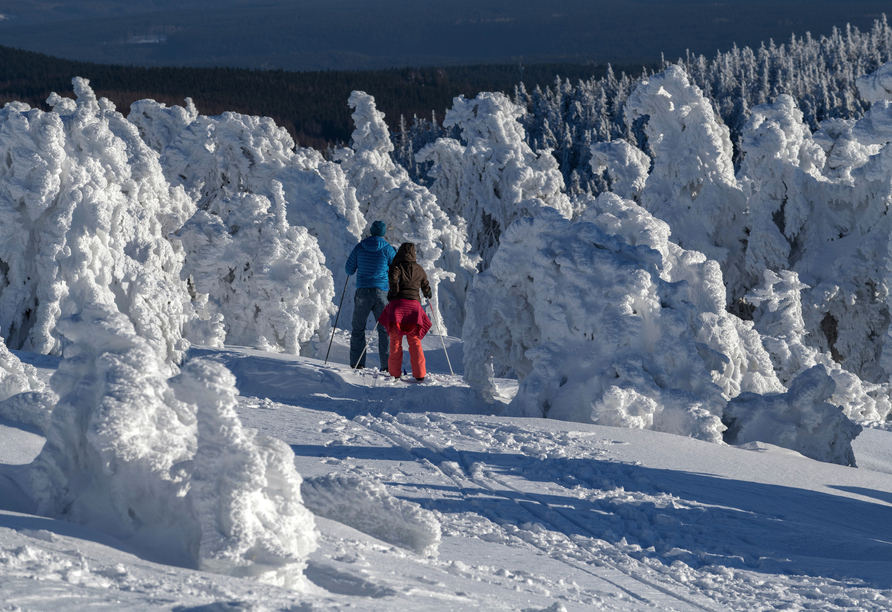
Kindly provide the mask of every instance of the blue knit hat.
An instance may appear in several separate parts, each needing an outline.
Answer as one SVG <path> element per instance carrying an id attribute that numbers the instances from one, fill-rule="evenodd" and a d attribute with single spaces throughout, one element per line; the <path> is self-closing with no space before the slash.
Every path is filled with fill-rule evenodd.
<path id="1" fill-rule="evenodd" d="M 380 220 L 376 220 L 372 225 L 369 233 L 373 236 L 379 236 L 383 237 L 385 235 L 387 227 L 385 223 Z"/>

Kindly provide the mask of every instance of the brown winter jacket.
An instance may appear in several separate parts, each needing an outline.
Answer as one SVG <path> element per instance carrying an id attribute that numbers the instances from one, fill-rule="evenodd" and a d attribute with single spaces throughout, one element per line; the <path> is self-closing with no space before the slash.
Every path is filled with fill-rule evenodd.
<path id="1" fill-rule="evenodd" d="M 420 301 L 419 289 L 426 298 L 430 299 L 431 291 L 426 273 L 422 267 L 416 263 L 415 243 L 403 243 L 399 248 L 389 268 L 388 277 L 389 281 L 388 302 L 399 298 Z"/>

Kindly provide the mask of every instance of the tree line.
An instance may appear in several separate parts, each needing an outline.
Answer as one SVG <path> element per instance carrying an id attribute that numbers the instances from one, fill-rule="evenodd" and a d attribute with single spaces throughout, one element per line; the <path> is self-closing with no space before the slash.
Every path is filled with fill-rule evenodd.
<path id="1" fill-rule="evenodd" d="M 41 54 L 0 46 L 0 103 L 22 101 L 36 108 L 48 109 L 45 102 L 51 92 L 74 98 L 71 81 L 74 76 L 87 77 L 97 95 L 109 99 L 126 115 L 133 101 L 149 98 L 170 105 L 182 105 L 185 97 L 191 97 L 202 115 L 217 115 L 227 111 L 270 117 L 287 129 L 298 144 L 324 150 L 331 146 L 349 142 L 353 127 L 347 100 L 352 90 L 362 90 L 374 96 L 392 131 L 398 131 L 401 117 L 411 122 L 415 116 L 431 119 L 432 111 L 440 121 L 456 96 L 472 97 L 481 91 L 512 92 L 519 81 L 547 85 L 558 76 L 576 81 L 604 77 L 608 70 L 607 64 L 537 64 L 526 66 L 511 64 L 412 68 L 366 71 L 334 71 L 298 72 L 228 68 L 183 68 L 110 65 L 65 60 Z M 643 67 L 625 67 L 640 73 Z"/>

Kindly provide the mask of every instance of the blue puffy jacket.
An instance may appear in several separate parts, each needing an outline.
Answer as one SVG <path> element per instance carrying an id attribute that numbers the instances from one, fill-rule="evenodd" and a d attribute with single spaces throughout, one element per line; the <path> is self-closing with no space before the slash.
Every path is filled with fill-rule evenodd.
<path id="1" fill-rule="evenodd" d="M 382 238 L 378 236 L 369 236 L 358 244 L 351 253 L 346 263 L 345 270 L 348 275 L 357 274 L 355 288 L 376 288 L 388 291 L 388 269 L 396 253 L 395 249 Z"/>

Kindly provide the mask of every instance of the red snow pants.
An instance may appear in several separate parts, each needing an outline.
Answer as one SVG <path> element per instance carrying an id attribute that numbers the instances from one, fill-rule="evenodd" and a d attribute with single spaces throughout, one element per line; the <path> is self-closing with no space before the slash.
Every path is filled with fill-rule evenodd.
<path id="1" fill-rule="evenodd" d="M 419 334 L 419 326 L 415 324 L 401 324 L 395 324 L 389 335 L 390 349 L 388 364 L 389 373 L 396 378 L 400 377 L 402 372 L 403 351 L 402 340 L 404 334 L 407 340 L 413 378 L 422 378 L 426 377 L 426 368 L 425 359 Z"/>

